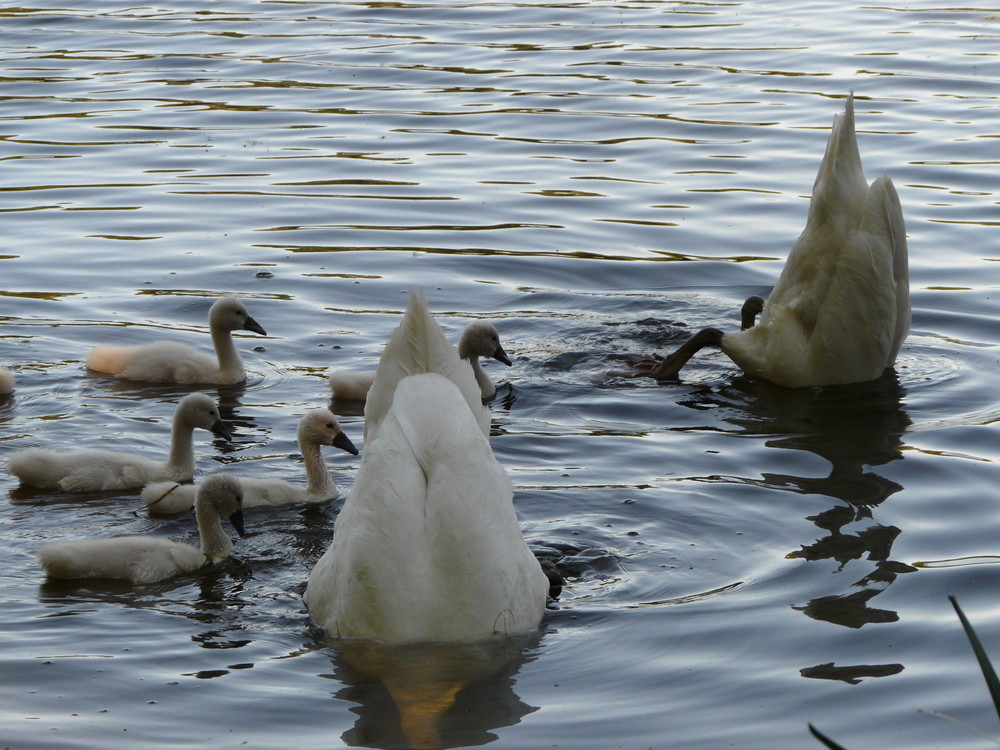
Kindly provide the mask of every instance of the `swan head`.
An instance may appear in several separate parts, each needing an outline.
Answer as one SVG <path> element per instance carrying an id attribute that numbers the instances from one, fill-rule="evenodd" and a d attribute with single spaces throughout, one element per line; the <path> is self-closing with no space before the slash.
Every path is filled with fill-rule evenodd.
<path id="1" fill-rule="evenodd" d="M 300 420 L 298 434 L 300 444 L 332 445 L 353 455 L 358 455 L 359 452 L 341 428 L 336 416 L 329 409 L 322 408 L 309 411 Z"/>
<path id="2" fill-rule="evenodd" d="M 482 356 L 493 358 L 508 366 L 513 365 L 501 344 L 497 329 L 490 323 L 483 321 L 478 321 L 469 325 L 462 334 L 458 346 L 459 356 L 464 359 L 471 359 Z"/>
<path id="3" fill-rule="evenodd" d="M 196 512 L 204 512 L 210 509 L 223 518 L 228 518 L 230 522 L 241 538 L 246 538 L 243 515 L 243 492 L 241 483 L 230 474 L 221 472 L 210 475 L 198 486 L 195 502 Z"/>
<path id="4" fill-rule="evenodd" d="M 192 393 L 185 397 L 179 402 L 175 421 L 179 420 L 190 427 L 205 429 L 228 441 L 232 441 L 232 436 L 221 420 L 220 414 L 217 406 L 213 399 L 204 393 Z"/>
<path id="5" fill-rule="evenodd" d="M 220 298 L 211 306 L 209 313 L 209 325 L 211 329 L 229 332 L 240 330 L 247 330 L 266 336 L 266 332 L 254 318 L 250 316 L 243 302 L 234 296 L 227 295 Z"/>

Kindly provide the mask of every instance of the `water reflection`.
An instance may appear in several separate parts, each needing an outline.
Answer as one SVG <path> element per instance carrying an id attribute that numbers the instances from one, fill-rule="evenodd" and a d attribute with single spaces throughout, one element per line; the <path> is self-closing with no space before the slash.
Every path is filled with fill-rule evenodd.
<path id="1" fill-rule="evenodd" d="M 896 612 L 870 607 L 870 602 L 901 574 L 915 570 L 911 566 L 891 559 L 892 547 L 902 529 L 879 523 L 875 516 L 878 506 L 903 487 L 873 469 L 902 458 L 902 436 L 911 423 L 903 406 L 906 393 L 891 369 L 877 380 L 865 383 L 823 388 L 785 389 L 748 377 L 740 377 L 707 399 L 701 396 L 689 405 L 702 408 L 707 400 L 724 409 L 723 419 L 749 434 L 776 435 L 764 443 L 770 448 L 807 451 L 829 461 L 830 471 L 826 477 L 801 477 L 788 474 L 763 473 L 763 485 L 803 494 L 828 496 L 837 502 L 828 509 L 807 517 L 822 535 L 789 553 L 787 557 L 815 561 L 828 560 L 836 562 L 838 572 L 850 562 L 865 559 L 873 564 L 870 572 L 850 585 L 851 591 L 818 597 L 794 608 L 812 618 L 851 628 L 860 628 L 867 624 L 893 622 L 899 618 Z"/>
<path id="2" fill-rule="evenodd" d="M 498 739 L 493 730 L 519 723 L 523 717 L 538 709 L 522 702 L 514 690 L 515 676 L 523 664 L 531 660 L 540 639 L 538 633 L 523 637 L 507 639 L 487 639 L 472 643 L 434 643 L 390 645 L 364 641 L 339 641 L 331 652 L 333 657 L 333 674 L 328 676 L 343 685 L 333 696 L 357 704 L 351 710 L 359 716 L 355 724 L 340 737 L 348 746 L 378 748 L 444 748 L 483 745 Z"/>

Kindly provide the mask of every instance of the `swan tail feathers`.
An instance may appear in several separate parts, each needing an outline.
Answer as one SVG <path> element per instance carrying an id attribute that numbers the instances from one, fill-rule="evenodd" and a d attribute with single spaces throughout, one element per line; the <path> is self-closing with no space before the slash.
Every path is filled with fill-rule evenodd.
<path id="1" fill-rule="evenodd" d="M 911 319 L 911 310 L 909 297 L 908 254 L 905 225 L 899 198 L 891 179 L 887 176 L 881 176 L 873 182 L 867 197 L 863 227 L 869 240 L 870 250 L 876 270 L 887 284 L 892 284 L 894 288 L 885 297 L 892 302 L 891 316 L 894 321 L 891 344 L 888 351 L 886 366 L 891 366 L 909 330 Z"/>
<path id="2" fill-rule="evenodd" d="M 164 481 L 146 484 L 139 495 L 141 500 L 150 513 L 158 515 L 172 515 L 190 511 L 194 507 L 195 485 L 191 484 L 181 484 L 170 481 Z"/>
<path id="3" fill-rule="evenodd" d="M 853 92 L 847 99 L 844 112 L 835 116 L 825 153 L 814 183 L 809 211 L 809 224 L 832 220 L 845 214 L 845 208 L 856 206 L 861 196 L 865 195 L 867 187 L 856 137 L 853 98 Z"/>
<path id="4" fill-rule="evenodd" d="M 365 407 L 365 441 L 374 433 L 391 406 L 397 386 L 402 379 L 411 375 L 427 373 L 437 373 L 449 379 L 459 388 L 484 431 L 489 431 L 489 412 L 482 404 L 481 391 L 469 362 L 460 359 L 456 350 L 447 340 L 431 313 L 423 291 L 412 292 L 403 319 L 392 335 L 383 352 Z"/>
<path id="5" fill-rule="evenodd" d="M 12 455 L 7 462 L 7 467 L 10 473 L 18 478 L 23 485 L 41 488 L 53 488 L 57 486 L 64 473 L 58 465 L 54 454 L 50 451 L 39 448 L 33 448 L 20 451 Z"/>

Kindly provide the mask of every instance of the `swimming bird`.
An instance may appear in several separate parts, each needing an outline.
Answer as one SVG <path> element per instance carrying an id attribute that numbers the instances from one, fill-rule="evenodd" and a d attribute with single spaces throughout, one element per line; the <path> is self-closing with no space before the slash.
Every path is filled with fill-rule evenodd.
<path id="1" fill-rule="evenodd" d="M 435 371 L 455 383 L 467 401 L 470 410 L 485 435 L 489 434 L 491 419 L 490 410 L 482 404 L 481 389 L 468 362 L 460 358 L 457 351 L 447 340 L 432 315 L 423 292 L 417 291 L 410 294 L 406 310 L 401 321 L 383 350 L 372 387 L 368 394 L 364 411 L 365 418 L 364 437 L 365 443 L 374 434 L 393 400 L 396 386 L 406 376 Z"/>
<path id="2" fill-rule="evenodd" d="M 2 365 L 0 365 L 0 395 L 5 395 L 10 393 L 14 390 L 15 382 L 15 378 L 13 374 L 9 369 Z"/>
<path id="3" fill-rule="evenodd" d="M 503 348 L 496 327 L 486 321 L 477 321 L 467 326 L 459 340 L 458 349 L 459 358 L 470 362 L 484 401 L 491 399 L 496 395 L 496 386 L 482 366 L 480 357 L 490 357 L 508 366 L 512 366 L 512 362 Z M 333 397 L 351 400 L 364 400 L 367 396 L 375 376 L 374 370 L 362 371 L 336 370 L 328 378 Z"/>
<path id="4" fill-rule="evenodd" d="M 94 348 L 87 357 L 87 368 L 126 380 L 161 383 L 198 384 L 233 384 L 243 382 L 247 376 L 231 335 L 232 331 L 247 330 L 266 336 L 265 331 L 249 313 L 241 300 L 230 294 L 218 299 L 211 307 L 208 314 L 210 332 L 216 356 L 195 349 L 184 343 L 172 341 L 158 341 L 136 346 L 105 345 Z"/>
<path id="5" fill-rule="evenodd" d="M 42 566 L 49 577 L 57 579 L 117 579 L 140 583 L 151 583 L 217 563 L 230 556 L 233 549 L 232 541 L 222 528 L 221 519 L 228 518 L 241 538 L 245 536 L 242 511 L 242 492 L 240 483 L 228 474 L 218 473 L 206 478 L 199 487 L 195 504 L 201 547 L 149 535 L 137 535 L 75 541 L 53 542 L 40 547 L 38 554 Z"/>
<path id="6" fill-rule="evenodd" d="M 245 508 L 267 505 L 276 506 L 294 503 L 318 503 L 335 498 L 338 494 L 337 488 L 326 467 L 320 448 L 324 445 L 337 447 L 353 455 L 358 455 L 358 451 L 341 428 L 338 420 L 327 408 L 309 410 L 298 422 L 298 445 L 304 460 L 307 485 L 296 484 L 277 478 L 239 478 L 243 491 L 243 504 Z M 156 482 L 143 487 L 140 498 L 150 511 L 161 514 L 173 514 L 191 510 L 196 492 L 196 485 L 171 482 Z"/>
<path id="7" fill-rule="evenodd" d="M 311 616 L 330 636 L 373 639 L 392 643 L 465 640 L 527 632 L 539 626 L 550 584 L 522 536 L 514 509 L 512 482 L 496 459 L 463 394 L 455 384 L 436 372 L 405 377 L 397 384 L 390 408 L 373 437 L 369 439 L 353 486 L 335 525 L 332 543 L 311 572 L 304 597 Z"/>
<path id="8" fill-rule="evenodd" d="M 168 459 L 164 462 L 158 462 L 138 454 L 101 449 L 63 450 L 33 448 L 15 452 L 7 461 L 8 471 L 20 479 L 22 484 L 42 488 L 59 488 L 68 492 L 126 489 L 140 487 L 147 483 L 160 480 L 189 481 L 194 473 L 193 430 L 198 427 L 231 441 L 231 436 L 222 422 L 215 402 L 204 393 L 192 393 L 180 400 L 174 415 Z"/>
<path id="9" fill-rule="evenodd" d="M 852 93 L 847 100 L 844 113 L 836 116 L 814 186 L 806 226 L 790 253 L 783 270 L 766 302 L 753 296 L 744 304 L 741 331 L 724 333 L 715 327 L 701 330 L 668 357 L 629 363 L 638 371 L 632 375 L 672 379 L 695 352 L 707 345 L 717 346 L 747 373 L 786 387 L 818 386 L 873 381 L 893 364 L 909 329 L 911 318 L 905 226 L 898 195 L 889 176 L 878 177 L 869 187 L 863 172 L 856 136 Z M 753 324 L 758 311 L 761 315 L 759 324 Z"/>

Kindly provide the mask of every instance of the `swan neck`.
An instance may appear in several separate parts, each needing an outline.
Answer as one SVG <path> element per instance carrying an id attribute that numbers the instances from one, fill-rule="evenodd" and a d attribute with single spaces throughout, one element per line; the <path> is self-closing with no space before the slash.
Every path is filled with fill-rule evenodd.
<path id="1" fill-rule="evenodd" d="M 495 392 L 495 387 L 491 379 L 482 366 L 481 361 L 479 356 L 474 355 L 465 358 L 470 362 L 476 381 L 480 388 L 481 394 L 484 398 L 491 397 Z"/>
<path id="2" fill-rule="evenodd" d="M 179 480 L 188 479 L 193 476 L 194 470 L 193 428 L 179 413 L 174 419 L 172 427 L 170 449 L 167 464 L 174 473 L 180 475 Z"/>
<path id="3" fill-rule="evenodd" d="M 300 441 L 300 450 L 304 460 L 307 478 L 307 490 L 309 494 L 325 494 L 332 497 L 336 494 L 336 487 L 328 471 L 319 445 L 310 441 Z"/>
<path id="4" fill-rule="evenodd" d="M 244 373 L 243 364 L 230 331 L 213 327 L 211 331 L 212 342 L 219 361 L 219 367 L 221 372 L 229 374 L 240 374 Z"/>
<path id="5" fill-rule="evenodd" d="M 210 559 L 214 561 L 228 557 L 233 549 L 232 541 L 222 528 L 220 515 L 215 508 L 208 503 L 196 500 L 195 506 L 196 516 L 201 542 L 202 552 Z"/>

